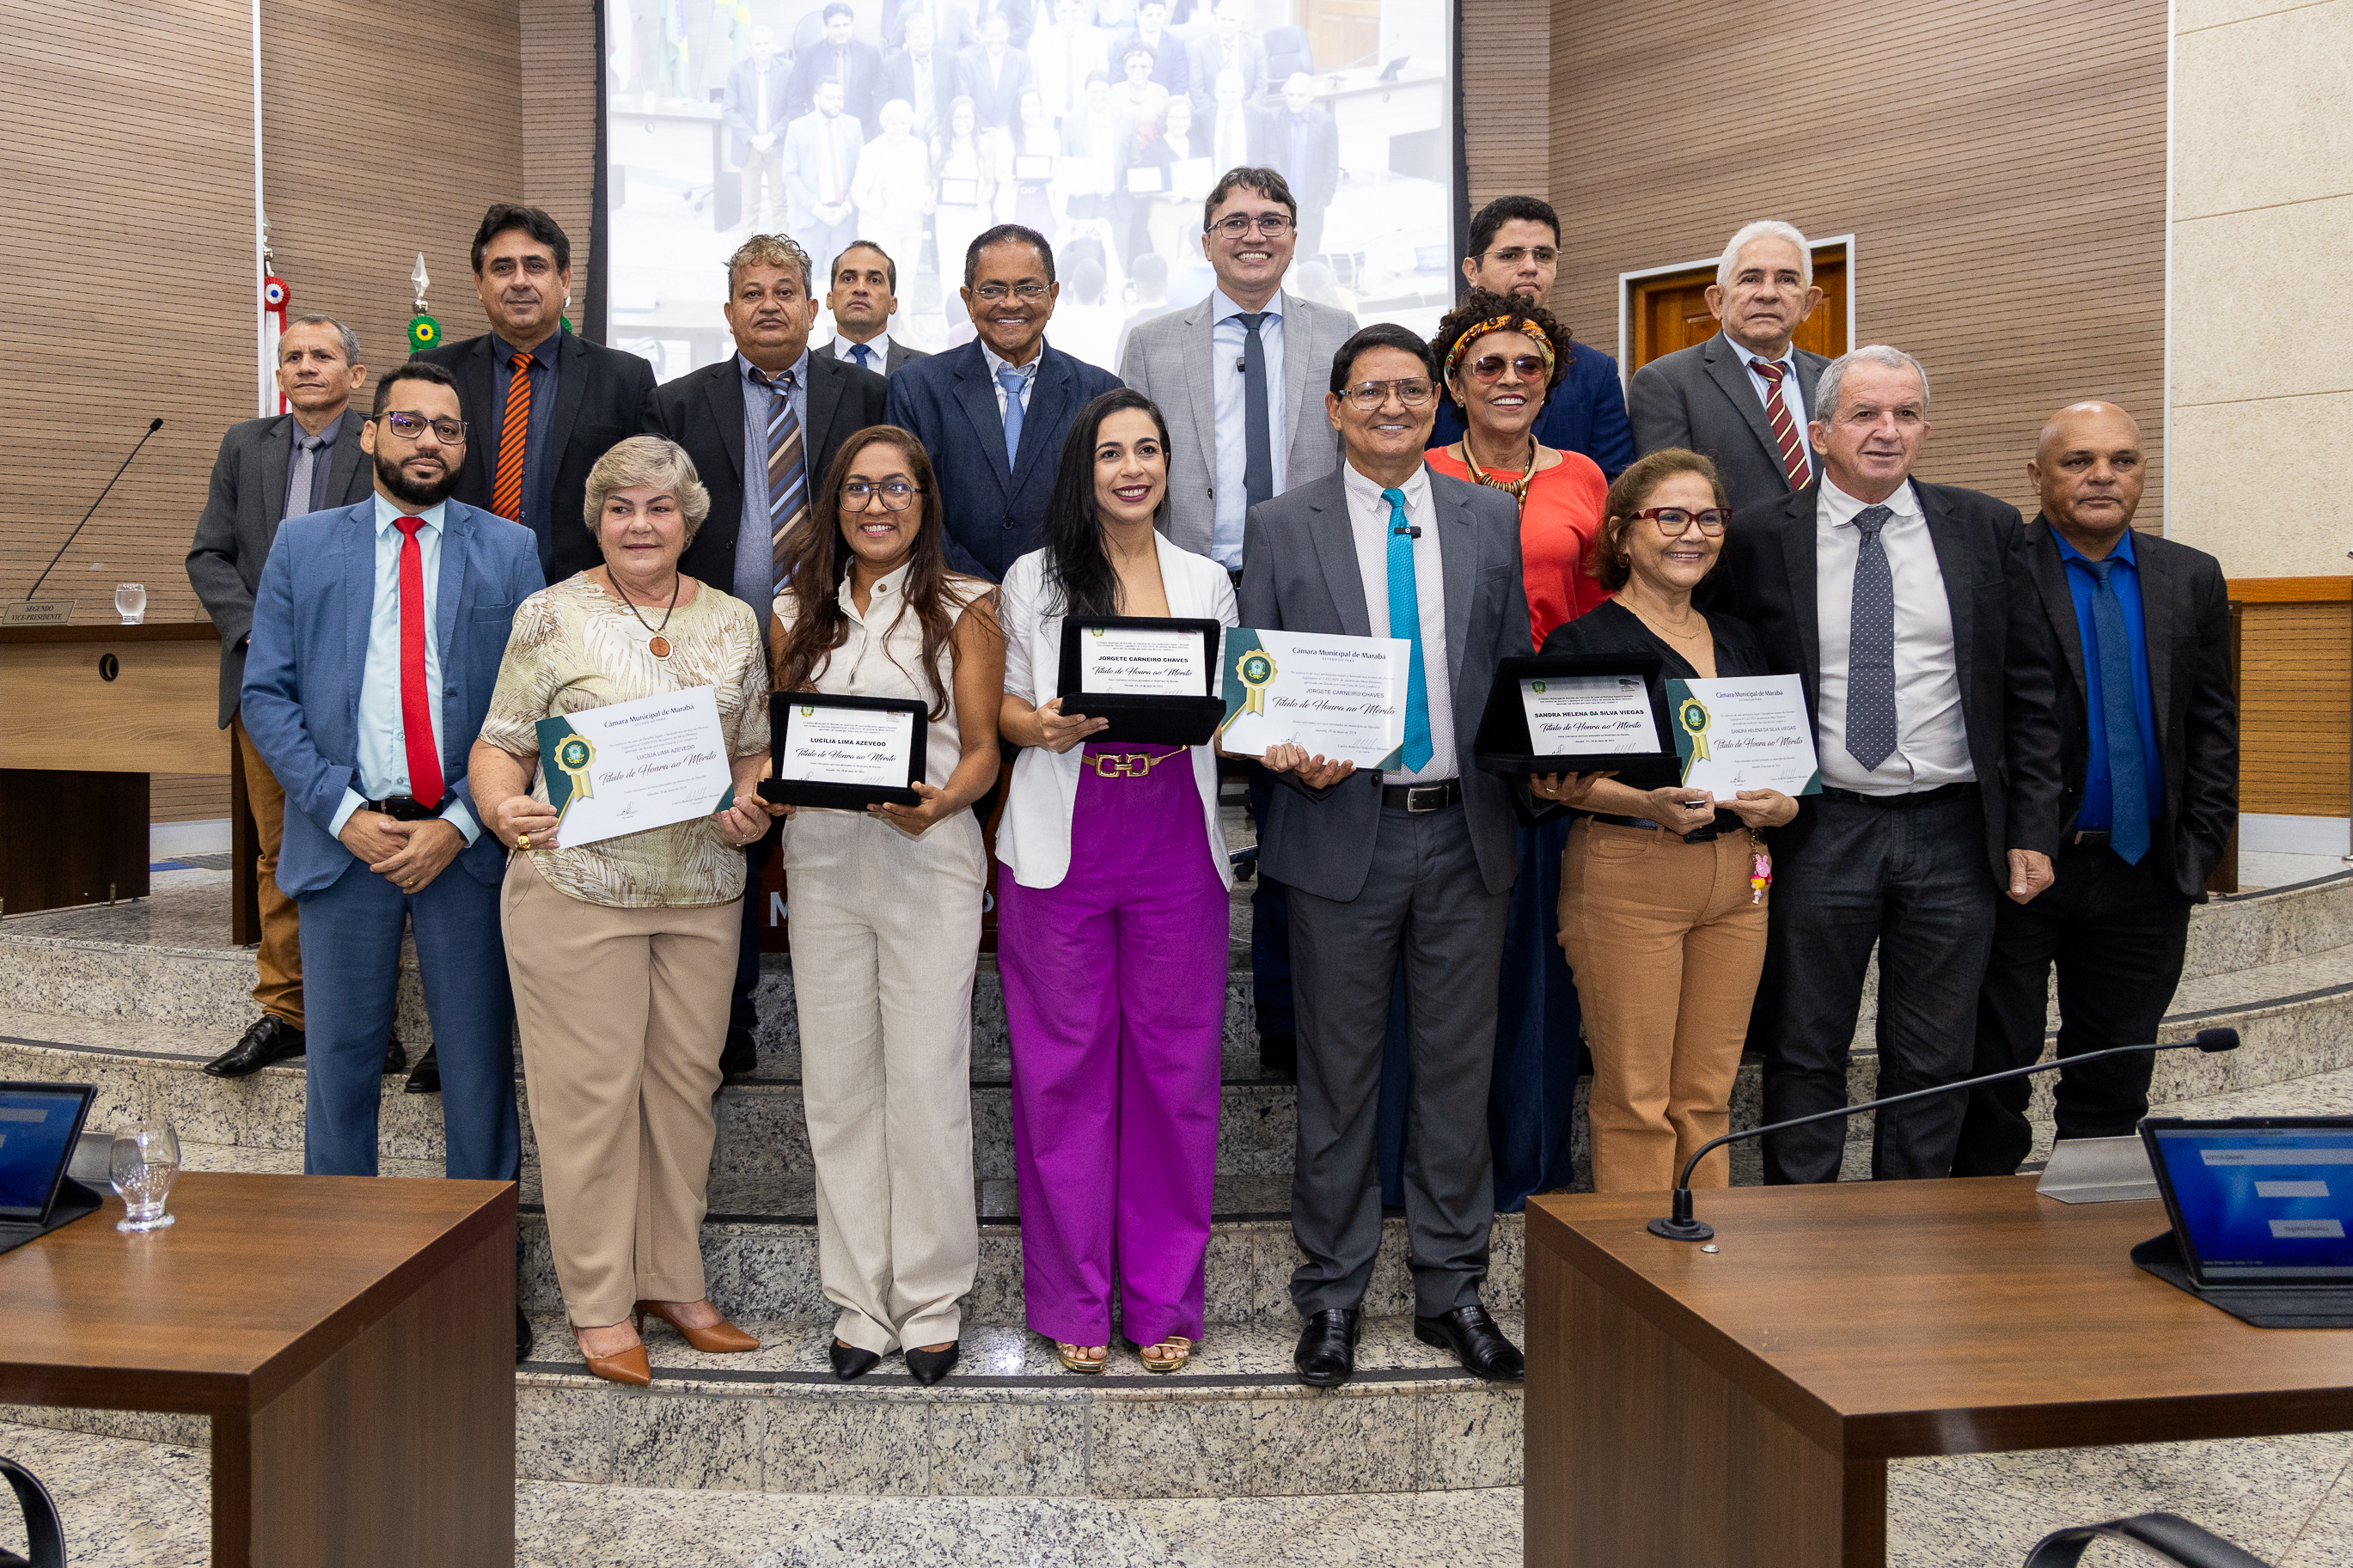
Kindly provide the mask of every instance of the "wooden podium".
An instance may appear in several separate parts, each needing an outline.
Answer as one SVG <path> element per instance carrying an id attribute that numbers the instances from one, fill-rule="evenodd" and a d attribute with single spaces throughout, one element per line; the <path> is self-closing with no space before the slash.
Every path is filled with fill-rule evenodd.
<path id="1" fill-rule="evenodd" d="M 1645 1222 L 1668 1211 L 1667 1194 L 1533 1197 L 1527 1205 L 1525 1563 L 1552 1568 L 1877 1568 L 1885 1562 L 1886 1462 L 1890 1458 L 2341 1430 L 2353 1425 L 2353 1331 L 2254 1329 L 2135 1268 L 2128 1249 L 2168 1227 L 2159 1202 L 2067 1205 L 2036 1196 L 2032 1177 L 1736 1189 L 1698 1194 L 1697 1215 L 1715 1226 L 1717 1253 L 1650 1236 Z"/>

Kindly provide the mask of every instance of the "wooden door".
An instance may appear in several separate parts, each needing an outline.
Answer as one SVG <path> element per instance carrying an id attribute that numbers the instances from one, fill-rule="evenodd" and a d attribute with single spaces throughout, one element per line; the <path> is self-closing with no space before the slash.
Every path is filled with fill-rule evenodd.
<path id="1" fill-rule="evenodd" d="M 1705 291 L 1715 281 L 1715 268 L 1711 265 L 1635 280 L 1630 284 L 1629 315 L 1632 331 L 1628 374 L 1663 355 L 1703 342 L 1718 332 L 1718 324 L 1706 305 Z M 1832 359 L 1847 351 L 1848 270 L 1844 246 L 1819 247 L 1814 258 L 1814 284 L 1823 290 L 1823 300 L 1795 333 L 1795 346 Z"/>

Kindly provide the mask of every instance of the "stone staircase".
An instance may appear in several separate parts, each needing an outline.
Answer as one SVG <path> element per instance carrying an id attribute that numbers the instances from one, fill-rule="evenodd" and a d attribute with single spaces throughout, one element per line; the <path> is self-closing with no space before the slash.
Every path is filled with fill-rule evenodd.
<path id="1" fill-rule="evenodd" d="M 923 1390 L 890 1363 L 849 1386 L 825 1370 L 829 1310 L 818 1283 L 813 1194 L 788 960 L 765 961 L 760 1076 L 723 1089 L 704 1248 L 712 1299 L 765 1342 L 753 1356 L 703 1357 L 659 1325 L 648 1331 L 656 1383 L 628 1390 L 586 1376 L 566 1335 L 539 1212 L 536 1151 L 525 1119 L 522 1303 L 536 1323 L 539 1358 L 518 1369 L 520 1475 L 533 1481 L 863 1496 L 1207 1498 L 1425 1492 L 1518 1484 L 1520 1394 L 1479 1384 L 1413 1338 L 1401 1224 L 1390 1222 L 1371 1287 L 1359 1378 L 1330 1394 L 1301 1388 L 1291 1377 L 1289 1184 L 1296 1091 L 1257 1070 L 1245 960 L 1239 946 L 1229 991 L 1206 1342 L 1184 1374 L 1152 1377 L 1120 1346 L 1106 1374 L 1083 1380 L 1060 1371 L 1048 1345 L 1024 1331 L 1003 1015 L 993 964 L 985 959 L 976 989 L 973 1085 L 982 1251 L 958 1374 Z M 250 1021 L 251 954 L 227 946 L 225 889 L 180 889 L 135 904 L 13 918 L 0 923 L 0 1077 L 95 1082 L 94 1128 L 161 1117 L 179 1127 L 191 1170 L 300 1170 L 303 1086 L 299 1064 L 223 1083 L 195 1070 Z M 2165 1037 L 2229 1023 L 2246 1041 L 2235 1055 L 2160 1057 L 2153 1100 L 2161 1105 L 2255 1091 L 2293 1101 L 2296 1081 L 2353 1062 L 2353 877 L 2210 904 L 2194 917 L 2187 974 Z M 386 1174 L 438 1175 L 442 1148 L 438 1098 L 405 1096 L 387 1079 L 381 1140 Z M 199 1447 L 206 1436 L 199 1419 L 9 1407 L 0 1419 Z M 1488 1302 L 1517 1334 L 1524 1230 L 1516 1215 L 1496 1223 Z M 413 967 L 401 989 L 399 1030 L 413 1052 L 430 1037 Z M 1876 1077 L 1868 998 L 1849 1089 L 1868 1099 Z M 1755 1064 L 1740 1074 L 1734 1124 L 1758 1120 Z M 1868 1125 L 1859 1119 L 1849 1136 L 1850 1173 L 1867 1157 Z M 2034 1101 L 2042 1146 L 2049 1138 L 2047 1087 Z M 1755 1180 L 1752 1145 L 1735 1179 Z"/>

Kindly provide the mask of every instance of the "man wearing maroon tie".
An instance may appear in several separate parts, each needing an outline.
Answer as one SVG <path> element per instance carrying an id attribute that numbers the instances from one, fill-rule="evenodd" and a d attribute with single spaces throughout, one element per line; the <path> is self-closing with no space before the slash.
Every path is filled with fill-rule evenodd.
<path id="1" fill-rule="evenodd" d="M 522 525 L 449 499 L 470 436 L 449 371 L 413 360 L 383 379 L 359 440 L 375 470 L 369 500 L 282 523 L 258 588 L 239 710 L 259 752 L 288 794 L 278 881 L 299 906 L 309 1003 L 305 1170 L 308 1173 L 376 1174 L 381 1045 L 393 1020 L 404 931 L 413 931 L 443 1089 L 448 1176 L 512 1181 L 519 1172 L 519 1139 L 511 1042 L 512 1010 L 497 904 L 505 851 L 480 827 L 465 772 L 469 752 L 486 713 L 516 604 L 544 585 L 533 534 Z"/>

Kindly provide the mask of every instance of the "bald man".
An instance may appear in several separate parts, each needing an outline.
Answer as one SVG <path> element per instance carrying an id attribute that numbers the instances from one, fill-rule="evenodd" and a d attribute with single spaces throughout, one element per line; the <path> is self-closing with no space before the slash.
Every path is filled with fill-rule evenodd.
<path id="1" fill-rule="evenodd" d="M 2027 468 L 2042 510 L 2020 538 L 2020 562 L 2063 660 L 2056 699 L 2063 784 L 2053 883 L 2024 902 L 2002 900 L 1981 993 L 1974 1074 L 2031 1065 L 2042 1053 L 2049 975 L 2056 963 L 2061 1016 L 2059 1058 L 2152 1041 L 2181 977 L 2188 919 L 2235 825 L 2238 761 L 2225 583 L 2213 556 L 2130 527 L 2144 489 L 2147 463 L 2137 422 L 2115 405 L 2086 401 L 2053 414 Z M 2153 1058 L 2145 1054 L 2062 1068 L 2056 1094 L 2060 1139 L 2128 1136 L 2145 1113 Z M 1956 1175 L 2013 1174 L 2031 1148 L 2026 1079 L 1972 1090 L 1953 1170 Z"/>

